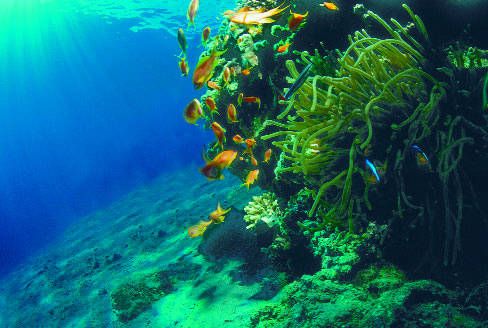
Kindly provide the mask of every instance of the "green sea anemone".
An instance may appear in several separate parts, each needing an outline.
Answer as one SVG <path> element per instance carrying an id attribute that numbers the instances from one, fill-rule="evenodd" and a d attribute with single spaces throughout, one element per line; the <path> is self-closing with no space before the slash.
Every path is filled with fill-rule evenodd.
<path id="1" fill-rule="evenodd" d="M 353 210 L 357 202 L 368 203 L 366 186 L 365 197 L 352 199 L 353 176 L 358 174 L 364 177 L 365 173 L 357 164 L 357 154 L 365 155 L 371 143 L 375 141 L 374 127 L 384 125 L 386 116 L 391 117 L 390 128 L 397 131 L 414 120 L 422 122 L 415 139 L 419 140 L 428 134 L 430 122 L 435 118 L 434 111 L 445 92 L 440 82 L 423 70 L 425 47 L 410 34 L 414 26 L 427 44 L 429 39 L 422 20 L 412 12 L 408 6 L 403 5 L 415 23 L 403 26 L 393 18 L 390 24 L 371 11 L 365 15 L 380 24 L 389 33 L 389 38 L 382 39 L 371 36 L 364 30 L 358 31 L 349 37 L 349 47 L 338 56 L 339 68 L 335 75 L 317 75 L 310 77 L 289 102 L 285 110 L 278 117 L 279 121 L 286 118 L 285 122 L 267 120 L 267 126 L 277 127 L 278 131 L 262 136 L 264 140 L 281 138 L 272 142 L 277 147 L 282 150 L 281 156 L 283 165 L 277 168 L 276 173 L 290 172 L 303 175 L 308 184 L 318 188 L 313 205 L 309 212 L 311 218 L 325 198 L 329 204 L 333 204 L 336 216 L 349 218 L 349 227 L 353 229 L 352 218 Z M 293 80 L 297 78 L 299 73 L 293 61 L 287 61 L 286 66 Z"/>

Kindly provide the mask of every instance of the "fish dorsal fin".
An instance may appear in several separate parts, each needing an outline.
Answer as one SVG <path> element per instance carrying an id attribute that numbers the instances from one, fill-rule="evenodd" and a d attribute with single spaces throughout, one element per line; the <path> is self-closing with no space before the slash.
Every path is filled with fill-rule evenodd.
<path id="1" fill-rule="evenodd" d="M 252 9 L 248 6 L 241 8 L 237 11 L 237 13 L 246 12 L 250 11 Z"/>
<path id="2" fill-rule="evenodd" d="M 196 66 L 198 67 L 199 66 L 205 62 L 209 60 L 210 56 L 211 55 L 205 55 L 200 57 Z"/>

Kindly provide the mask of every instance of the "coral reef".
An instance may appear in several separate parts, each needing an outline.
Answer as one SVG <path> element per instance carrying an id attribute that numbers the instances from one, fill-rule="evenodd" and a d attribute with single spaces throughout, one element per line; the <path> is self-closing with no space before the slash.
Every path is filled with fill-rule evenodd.
<path id="1" fill-rule="evenodd" d="M 376 261 L 380 258 L 380 242 L 385 232 L 385 226 L 381 227 L 371 223 L 368 227 L 365 233 L 359 235 L 346 232 L 332 231 L 319 231 L 314 233 L 311 239 L 311 246 L 315 256 L 321 257 L 321 267 L 320 276 L 326 279 L 341 279 L 355 271 L 366 263 L 370 263 Z"/>
<path id="2" fill-rule="evenodd" d="M 313 275 L 305 275 L 288 285 L 281 291 L 275 304 L 264 306 L 251 317 L 251 327 L 343 327 L 347 321 L 347 327 L 443 327 L 447 326 L 464 327 L 481 327 L 483 323 L 464 313 L 461 300 L 458 295 L 435 282 L 426 280 L 409 281 L 403 272 L 394 267 L 377 263 L 368 266 L 360 254 L 361 249 L 367 249 L 375 238 L 374 228 L 370 226 L 370 231 L 361 237 L 348 240 L 354 245 L 348 244 L 347 240 L 338 236 L 325 237 L 321 234 L 313 239 L 319 239 L 322 246 L 316 247 L 318 252 L 325 251 L 322 269 Z M 352 263 L 364 268 L 358 272 Z M 338 252 L 334 256 L 330 256 L 335 250 Z M 334 274 L 335 269 L 339 271 L 339 275 Z"/>
<path id="3" fill-rule="evenodd" d="M 434 271 L 434 266 L 457 266 L 456 270 L 465 271 L 465 266 L 458 261 L 468 234 L 462 234 L 464 219 L 467 215 L 480 217 L 469 229 L 488 231 L 486 209 L 479 205 L 477 194 L 483 193 L 481 186 L 471 182 L 478 169 L 469 166 L 466 154 L 482 153 L 486 146 L 486 118 L 480 109 L 479 101 L 468 99 L 470 92 L 458 89 L 461 84 L 477 93 L 481 73 L 472 70 L 467 72 L 452 66 L 448 58 L 430 48 L 430 40 L 422 20 L 404 5 L 413 23 L 403 25 L 393 18 L 388 22 L 372 12 L 364 10 L 364 19 L 377 24 L 387 33 L 387 38 L 372 37 L 366 30 L 359 30 L 349 37 L 349 48 L 334 55 L 339 66 L 335 70 L 331 52 L 321 57 L 317 50 L 313 56 L 304 50 L 297 61 L 302 65 L 311 64 L 320 68 L 320 73 L 312 69 L 313 74 L 286 104 L 286 108 L 274 119 L 265 121 L 266 131 L 261 134 L 261 141 L 273 140 L 272 144 L 282 151 L 274 172 L 281 183 L 288 180 L 314 199 L 307 216 L 311 218 L 299 224 L 305 230 L 317 231 L 331 224 L 354 232 L 365 228 L 371 220 L 387 224 L 390 231 L 386 244 L 395 245 L 386 255 L 400 254 L 398 238 L 419 240 L 423 234 L 424 259 L 433 265 L 425 270 Z M 286 60 L 286 66 L 290 75 L 289 82 L 293 83 L 300 74 L 294 61 Z M 481 51 L 468 51 L 470 60 L 475 67 L 482 65 Z M 443 203 L 444 211 L 435 210 L 435 204 Z M 408 217 L 413 219 L 407 226 L 401 221 Z M 422 188 L 417 182 L 422 176 L 425 184 Z M 464 202 L 469 202 L 471 210 L 465 210 Z M 412 247 L 411 240 L 401 247 Z M 443 190 L 437 194 L 427 190 Z M 488 255 L 483 251 L 480 260 Z"/>

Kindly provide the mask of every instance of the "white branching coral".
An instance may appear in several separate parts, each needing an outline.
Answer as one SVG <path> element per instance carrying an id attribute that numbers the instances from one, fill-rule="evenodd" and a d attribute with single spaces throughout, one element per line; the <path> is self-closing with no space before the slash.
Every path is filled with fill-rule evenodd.
<path id="1" fill-rule="evenodd" d="M 277 198 L 274 193 L 269 192 L 263 194 L 259 196 L 254 196 L 253 198 L 244 209 L 246 213 L 244 219 L 248 224 L 246 229 L 255 229 L 256 225 L 261 222 L 265 223 L 269 228 L 271 228 L 279 224 L 282 217 L 283 217 L 283 213 L 278 204 Z"/>

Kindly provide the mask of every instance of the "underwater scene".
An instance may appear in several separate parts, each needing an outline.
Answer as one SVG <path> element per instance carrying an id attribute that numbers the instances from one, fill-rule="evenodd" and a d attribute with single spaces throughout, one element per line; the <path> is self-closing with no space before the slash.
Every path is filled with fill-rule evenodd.
<path id="1" fill-rule="evenodd" d="M 209 327 L 303 328 L 319 327 L 488 327 L 488 1 L 479 0 L 366 0 L 362 1 L 272 0 L 5 0 L 0 2 L 0 290 L 0 328 L 29 327 Z"/>

